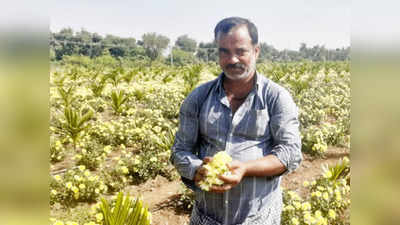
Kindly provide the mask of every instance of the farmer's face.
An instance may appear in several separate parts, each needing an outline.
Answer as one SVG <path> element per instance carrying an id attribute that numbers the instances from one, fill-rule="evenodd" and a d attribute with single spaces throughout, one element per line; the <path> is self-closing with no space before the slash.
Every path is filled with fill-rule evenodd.
<path id="1" fill-rule="evenodd" d="M 256 65 L 256 60 L 259 54 L 259 49 L 258 45 L 254 46 L 251 42 L 251 38 L 248 31 L 246 26 L 239 26 L 234 28 L 226 34 L 220 32 L 217 37 L 218 50 L 219 54 L 219 63 L 224 73 L 229 79 L 236 80 L 244 79 L 254 74 Z"/>

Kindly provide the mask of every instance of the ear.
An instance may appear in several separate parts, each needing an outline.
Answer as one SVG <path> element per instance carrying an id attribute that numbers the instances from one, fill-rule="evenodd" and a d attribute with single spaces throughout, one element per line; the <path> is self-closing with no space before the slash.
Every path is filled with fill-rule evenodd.
<path id="1" fill-rule="evenodd" d="M 260 52 L 260 48 L 259 44 L 256 44 L 254 50 L 255 50 L 256 58 L 257 59 L 259 55 Z"/>

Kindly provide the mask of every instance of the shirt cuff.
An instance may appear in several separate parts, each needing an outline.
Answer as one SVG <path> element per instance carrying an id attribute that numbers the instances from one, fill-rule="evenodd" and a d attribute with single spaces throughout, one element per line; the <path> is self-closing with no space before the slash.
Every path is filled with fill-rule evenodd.
<path id="1" fill-rule="evenodd" d="M 193 180 L 196 172 L 198 168 L 202 165 L 203 161 L 199 159 L 192 159 L 190 163 L 186 163 L 179 165 L 180 164 L 176 165 L 176 166 L 181 176 L 182 176 L 190 180 Z"/>
<path id="2" fill-rule="evenodd" d="M 276 146 L 277 149 L 274 149 L 271 154 L 276 156 L 286 168 L 285 172 L 279 175 L 285 175 L 297 169 L 299 166 L 302 160 L 301 152 L 300 154 L 295 153 L 297 152 L 292 152 L 287 150 L 285 151 L 282 146 Z"/>

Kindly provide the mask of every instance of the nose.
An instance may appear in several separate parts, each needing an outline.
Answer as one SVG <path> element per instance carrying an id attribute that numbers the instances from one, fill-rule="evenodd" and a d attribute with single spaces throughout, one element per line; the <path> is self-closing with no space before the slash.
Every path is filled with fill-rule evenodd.
<path id="1" fill-rule="evenodd" d="M 239 59 L 237 55 L 235 54 L 230 54 L 227 59 L 227 62 L 230 64 L 235 64 L 239 62 Z"/>

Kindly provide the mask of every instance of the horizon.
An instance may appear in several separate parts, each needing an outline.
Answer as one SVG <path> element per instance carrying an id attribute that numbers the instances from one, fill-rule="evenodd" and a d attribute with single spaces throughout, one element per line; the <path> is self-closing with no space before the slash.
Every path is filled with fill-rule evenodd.
<path id="1" fill-rule="evenodd" d="M 174 43 L 177 37 L 186 34 L 198 43 L 213 41 L 213 31 L 216 24 L 225 17 L 238 16 L 247 18 L 256 25 L 259 35 L 259 41 L 273 46 L 278 50 L 297 50 L 302 42 L 309 46 L 322 45 L 329 49 L 343 48 L 350 47 L 350 3 L 344 0 L 333 2 L 322 2 L 315 0 L 290 1 L 286 0 L 275 2 L 271 1 L 267 2 L 248 3 L 244 7 L 243 2 L 235 0 L 223 0 L 215 2 L 210 0 L 205 0 L 200 3 L 194 2 L 189 2 L 178 0 L 164 1 L 150 0 L 145 2 L 139 1 L 121 2 L 123 1 L 112 2 L 101 0 L 96 2 L 71 0 L 72 1 L 53 3 L 50 13 L 50 31 L 57 32 L 64 28 L 69 27 L 78 32 L 83 28 L 89 32 L 104 35 L 109 34 L 121 37 L 132 37 L 139 41 L 144 33 L 154 32 L 166 36 L 170 39 L 170 44 Z"/>
<path id="2" fill-rule="evenodd" d="M 61 28 L 57 31 L 53 31 L 49 29 L 51 33 L 55 33 L 59 32 L 63 29 L 66 29 L 71 28 L 75 34 L 84 30 L 90 33 L 95 33 L 105 38 L 107 34 L 108 35 L 112 35 L 117 37 L 126 38 L 135 38 L 136 42 L 140 40 L 142 40 L 142 38 L 137 38 L 133 36 L 121 36 L 109 33 L 104 33 L 104 34 L 96 32 L 93 32 L 87 29 L 83 28 L 78 29 L 74 29 L 70 27 L 64 27 L 62 28 Z M 351 45 L 339 47 L 331 48 L 326 47 L 324 44 L 320 44 L 310 45 L 306 44 L 307 48 L 311 48 L 318 45 L 318 46 L 322 47 L 323 46 L 327 49 L 331 50 L 340 49 L 345 49 L 351 47 Z M 288 48 L 283 49 L 279 49 L 270 43 L 260 40 L 259 39 L 258 44 L 265 43 L 270 46 L 271 46 L 280 51 L 288 50 L 291 51 L 299 51 L 299 49 L 302 43 L 305 43 L 300 41 L 298 49 L 286 49 Z M 205 41 L 198 41 L 193 38 L 193 37 L 187 36 L 190 38 L 195 40 L 197 45 L 197 46 L 201 43 L 209 43 L 214 41 L 215 40 Z M 177 39 L 173 40 L 169 37 L 163 34 L 160 35 L 162 35 L 167 37 L 170 39 L 170 43 L 168 45 L 168 49 L 170 48 L 171 44 L 174 45 L 176 40 Z M 161 34 L 156 32 L 149 31 L 148 33 L 154 33 Z M 185 35 L 187 34 L 183 34 L 181 35 Z"/>

